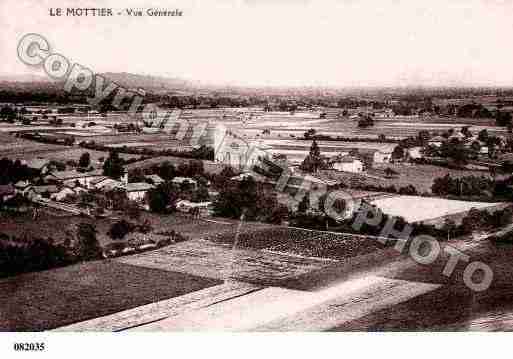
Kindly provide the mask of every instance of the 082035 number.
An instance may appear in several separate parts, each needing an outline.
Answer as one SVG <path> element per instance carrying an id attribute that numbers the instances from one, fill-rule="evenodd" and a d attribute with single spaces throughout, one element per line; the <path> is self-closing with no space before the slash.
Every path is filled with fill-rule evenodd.
<path id="1" fill-rule="evenodd" d="M 45 343 L 14 343 L 14 350 L 17 351 L 44 351 L 45 349 Z"/>

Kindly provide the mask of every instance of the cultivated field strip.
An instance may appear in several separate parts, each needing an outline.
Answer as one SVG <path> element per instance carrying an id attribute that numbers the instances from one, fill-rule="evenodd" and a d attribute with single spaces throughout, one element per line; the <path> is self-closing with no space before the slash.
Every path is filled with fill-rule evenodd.
<path id="1" fill-rule="evenodd" d="M 303 331 L 312 330 L 316 331 L 325 330 L 345 322 L 356 319 L 369 313 L 404 301 L 414 297 L 437 289 L 441 285 L 435 284 L 411 282 L 380 277 L 372 275 L 343 282 L 316 292 L 309 292 L 273 287 L 269 287 L 192 311 L 188 311 L 179 315 L 133 328 L 132 331 Z"/>
<path id="2" fill-rule="evenodd" d="M 275 254 L 251 249 L 233 248 L 229 245 L 216 243 L 201 239 L 193 239 L 153 251 L 116 259 L 116 261 L 132 265 L 171 271 L 176 271 L 217 279 L 235 278 L 258 282 L 276 281 L 301 275 L 325 267 L 333 262 L 319 258 L 307 258 L 282 254 Z"/>
<path id="3" fill-rule="evenodd" d="M 74 332 L 87 331 L 121 331 L 142 326 L 146 324 L 154 322 L 193 310 L 197 310 L 224 301 L 256 291 L 261 289 L 261 287 L 246 283 L 231 281 L 222 284 L 190 293 L 182 296 L 161 301 L 109 315 L 55 329 L 54 331 L 70 331 Z"/>

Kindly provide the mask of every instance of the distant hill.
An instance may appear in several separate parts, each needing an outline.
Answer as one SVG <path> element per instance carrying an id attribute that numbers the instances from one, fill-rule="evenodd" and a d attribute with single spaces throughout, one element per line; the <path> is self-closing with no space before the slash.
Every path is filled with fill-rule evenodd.
<path id="1" fill-rule="evenodd" d="M 177 78 L 170 78 L 158 76 L 143 75 L 123 72 L 108 72 L 99 74 L 123 87 L 130 89 L 139 89 L 141 88 L 154 93 L 165 92 L 195 88 L 199 85 L 193 82 Z M 18 75 L 0 74 L 0 82 L 19 83 L 59 83 L 48 76 L 36 74 L 24 74 Z"/>
<path id="2" fill-rule="evenodd" d="M 101 73 L 101 75 L 118 84 L 129 89 L 137 89 L 141 88 L 155 93 L 162 92 L 166 92 L 172 90 L 177 90 L 196 87 L 198 85 L 193 82 L 177 78 L 170 78 L 157 76 L 143 75 L 122 72 L 118 73 L 110 72 L 105 73 Z"/>

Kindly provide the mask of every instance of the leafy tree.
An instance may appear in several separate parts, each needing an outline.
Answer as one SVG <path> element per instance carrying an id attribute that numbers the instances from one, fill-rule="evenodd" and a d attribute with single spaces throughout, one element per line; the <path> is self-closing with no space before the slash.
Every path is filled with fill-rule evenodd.
<path id="1" fill-rule="evenodd" d="M 136 182 L 145 182 L 145 176 L 144 171 L 140 168 L 136 168 L 129 172 L 129 182 L 135 183 Z"/>
<path id="2" fill-rule="evenodd" d="M 306 196 L 305 194 L 300 202 L 299 202 L 297 211 L 300 213 L 306 213 L 308 210 L 310 206 L 310 203 L 309 196 L 307 193 Z"/>
<path id="3" fill-rule="evenodd" d="M 90 156 L 89 152 L 84 152 L 80 157 L 79 162 L 79 166 L 83 168 L 88 168 L 91 162 L 90 160 Z"/>
<path id="4" fill-rule="evenodd" d="M 77 235 L 78 243 L 77 248 L 79 257 L 83 260 L 87 260 L 98 259 L 101 255 L 101 248 L 97 239 L 96 234 L 97 232 L 95 227 L 93 224 L 82 222 L 77 225 Z"/>
<path id="5" fill-rule="evenodd" d="M 123 160 L 119 156 L 119 154 L 115 151 L 111 151 L 109 157 L 105 161 L 103 165 L 103 174 L 114 179 L 118 179 L 122 176 L 124 171 L 123 166 Z"/>
<path id="6" fill-rule="evenodd" d="M 463 126 L 461 130 L 461 133 L 467 138 L 473 137 L 472 136 L 472 134 L 470 130 L 470 126 Z"/>
<path id="7" fill-rule="evenodd" d="M 372 117 L 368 115 L 366 115 L 358 120 L 358 127 L 363 128 L 371 127 L 374 126 L 374 121 Z"/>
<path id="8" fill-rule="evenodd" d="M 178 198 L 178 191 L 172 184 L 168 183 L 162 183 L 155 188 L 150 190 L 148 193 L 148 200 L 151 211 L 159 213 L 165 213 L 173 209 L 176 202 Z"/>
<path id="9" fill-rule="evenodd" d="M 399 145 L 395 147 L 392 153 L 392 158 L 395 159 L 400 159 L 404 158 L 405 153 L 405 149 L 400 145 Z"/>
<path id="10" fill-rule="evenodd" d="M 191 201 L 196 202 L 201 202 L 208 201 L 209 199 L 209 194 L 208 189 L 207 187 L 203 185 L 199 185 L 197 189 L 197 190 L 192 192 Z"/>
<path id="11" fill-rule="evenodd" d="M 304 134 L 304 138 L 307 139 L 313 138 L 316 134 L 316 130 L 314 129 L 311 129 L 307 130 Z"/>
<path id="12" fill-rule="evenodd" d="M 511 113 L 507 112 L 503 112 L 499 111 L 496 116 L 496 125 L 504 127 L 511 126 L 512 122 L 512 117 Z"/>
<path id="13" fill-rule="evenodd" d="M 481 142 L 485 142 L 486 143 L 488 139 L 489 135 L 487 130 L 485 128 L 478 133 L 478 138 Z"/>
<path id="14" fill-rule="evenodd" d="M 321 169 L 325 167 L 325 162 L 321 155 L 319 146 L 315 140 L 312 143 L 309 154 L 305 158 L 300 166 L 300 169 L 306 172 L 312 172 L 314 173 Z"/>
<path id="15" fill-rule="evenodd" d="M 133 226 L 128 222 L 125 220 L 121 220 L 112 224 L 107 234 L 114 240 L 120 240 L 122 239 L 129 233 L 133 230 Z"/>

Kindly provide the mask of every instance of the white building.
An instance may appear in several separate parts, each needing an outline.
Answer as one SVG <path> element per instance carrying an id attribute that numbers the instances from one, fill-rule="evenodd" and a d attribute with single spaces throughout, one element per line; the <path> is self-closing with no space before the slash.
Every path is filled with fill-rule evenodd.
<path id="1" fill-rule="evenodd" d="M 136 183 L 130 183 L 126 184 L 126 193 L 129 200 L 140 202 L 144 201 L 146 197 L 147 192 L 152 189 L 154 188 L 154 186 L 145 182 L 138 182 Z"/>
<path id="2" fill-rule="evenodd" d="M 363 172 L 363 162 L 351 156 L 343 156 L 343 157 L 336 159 L 333 163 L 333 169 L 338 171 L 345 172 L 359 173 Z"/>
<path id="3" fill-rule="evenodd" d="M 98 179 L 91 182 L 91 185 L 95 188 L 104 191 L 109 191 L 117 188 L 120 189 L 124 189 L 125 185 L 125 184 L 119 181 L 107 177 L 103 177 Z"/>
<path id="4" fill-rule="evenodd" d="M 100 170 L 82 173 L 75 170 L 71 170 L 69 171 L 61 171 L 53 172 L 44 178 L 47 179 L 52 179 L 59 182 L 66 184 L 77 182 L 82 186 L 89 188 L 93 187 L 92 183 L 96 180 L 103 178 L 102 171 Z"/>
<path id="5" fill-rule="evenodd" d="M 392 150 L 378 150 L 374 152 L 373 158 L 373 162 L 376 163 L 390 163 L 392 156 Z"/>
<path id="6" fill-rule="evenodd" d="M 416 146 L 417 147 L 412 147 L 407 149 L 407 155 L 409 159 L 419 159 L 423 157 L 422 152 L 421 154 L 422 147 Z"/>
<path id="7" fill-rule="evenodd" d="M 210 209 L 212 204 L 213 203 L 209 201 L 205 202 L 193 202 L 186 200 L 180 200 L 176 202 L 176 209 L 181 212 L 194 214 L 195 211 L 198 216 L 206 216 L 210 214 L 211 210 Z"/>
<path id="8" fill-rule="evenodd" d="M 180 186 L 187 183 L 191 185 L 192 185 L 193 188 L 197 188 L 197 181 L 189 177 L 174 177 L 171 182 L 176 185 Z"/>
<path id="9" fill-rule="evenodd" d="M 65 198 L 71 195 L 75 195 L 76 193 L 75 191 L 69 188 L 65 187 L 58 192 L 51 194 L 50 198 L 53 200 L 57 201 L 61 201 Z"/>

